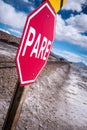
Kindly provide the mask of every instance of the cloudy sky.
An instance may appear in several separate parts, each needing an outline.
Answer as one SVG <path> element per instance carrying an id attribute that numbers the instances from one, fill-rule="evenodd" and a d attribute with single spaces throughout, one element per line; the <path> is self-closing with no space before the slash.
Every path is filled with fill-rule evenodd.
<path id="1" fill-rule="evenodd" d="M 67 0 L 67 2 L 65 6 L 59 11 L 57 15 L 56 26 L 56 33 L 55 40 L 53 45 L 52 50 L 54 53 L 67 59 L 70 61 L 77 62 L 81 62 L 87 65 L 87 0 Z M 0 30 L 2 30 L 10 34 L 17 36 L 17 37 L 21 37 L 21 36 L 26 19 L 27 15 L 29 14 L 41 4 L 42 0 L 0 0 Z"/>

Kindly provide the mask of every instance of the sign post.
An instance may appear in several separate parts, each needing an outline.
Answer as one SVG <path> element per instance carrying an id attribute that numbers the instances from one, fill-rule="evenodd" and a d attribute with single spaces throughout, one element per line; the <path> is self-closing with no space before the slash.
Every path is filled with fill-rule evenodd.
<path id="1" fill-rule="evenodd" d="M 22 106 L 26 97 L 29 87 L 29 86 L 20 87 L 20 82 L 18 81 L 15 87 L 14 94 L 11 101 L 8 111 L 4 124 L 2 130 L 15 130 L 16 129 L 16 125 L 17 123 L 21 112 Z"/>

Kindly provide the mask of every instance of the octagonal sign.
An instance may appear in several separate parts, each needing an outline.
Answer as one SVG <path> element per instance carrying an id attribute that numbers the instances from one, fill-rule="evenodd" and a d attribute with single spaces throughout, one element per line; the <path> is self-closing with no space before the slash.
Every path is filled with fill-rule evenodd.
<path id="1" fill-rule="evenodd" d="M 36 79 L 39 74 L 45 65 L 47 61 L 54 38 L 55 26 L 55 13 L 52 8 L 49 2 L 45 1 L 43 4 L 27 17 L 27 19 L 23 33 L 18 50 L 16 57 L 16 64 L 20 81 L 21 86 L 23 86 L 27 84 L 33 83 Z"/>

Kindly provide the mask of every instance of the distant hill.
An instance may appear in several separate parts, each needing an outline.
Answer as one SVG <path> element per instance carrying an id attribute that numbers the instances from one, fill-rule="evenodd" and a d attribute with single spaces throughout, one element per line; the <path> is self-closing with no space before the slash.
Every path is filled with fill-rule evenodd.
<path id="1" fill-rule="evenodd" d="M 20 40 L 21 39 L 17 37 L 7 33 L 0 30 L 0 41 L 3 42 L 8 43 L 6 44 L 12 45 L 18 47 Z M 50 54 L 49 58 L 50 60 L 54 60 L 57 59 L 58 61 L 65 62 L 70 62 L 68 60 L 63 57 L 60 56 L 55 54 L 55 53 L 51 51 Z M 87 67 L 84 63 L 80 62 L 75 62 L 75 64 L 80 65 L 82 67 Z M 72 62 L 71 61 L 71 63 L 72 63 Z"/>
<path id="2" fill-rule="evenodd" d="M 60 61 L 64 62 L 62 61 L 67 62 L 79 65 L 81 67 L 87 67 L 87 65 L 82 62 L 73 62 L 69 61 L 66 59 L 58 55 L 57 55 L 51 51 L 50 55 L 58 59 L 60 60 L 58 61 Z"/>
<path id="3" fill-rule="evenodd" d="M 87 67 L 87 65 L 82 62 L 78 62 L 74 63 L 82 67 Z"/>
<path id="4" fill-rule="evenodd" d="M 20 38 L 17 37 L 9 34 L 0 30 L 0 41 L 3 42 L 11 44 L 15 46 L 19 46 L 18 45 L 20 41 Z"/>
<path id="5" fill-rule="evenodd" d="M 68 62 L 66 59 L 58 55 L 57 55 L 51 51 L 50 54 L 52 56 L 58 59 L 63 62 L 64 60 L 64 62 Z"/>

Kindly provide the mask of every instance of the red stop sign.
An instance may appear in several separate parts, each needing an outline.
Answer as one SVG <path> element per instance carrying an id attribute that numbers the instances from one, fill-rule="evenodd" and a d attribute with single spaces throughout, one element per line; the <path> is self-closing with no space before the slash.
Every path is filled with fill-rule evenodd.
<path id="1" fill-rule="evenodd" d="M 56 15 L 51 6 L 49 3 L 50 2 L 44 2 L 43 4 L 32 13 L 28 16 L 25 26 L 24 30 L 20 44 L 17 54 L 16 59 L 16 63 L 19 76 L 20 80 L 20 82 L 21 86 L 34 82 L 41 71 L 45 65 L 47 61 L 54 38 L 55 26 L 55 15 Z"/>

